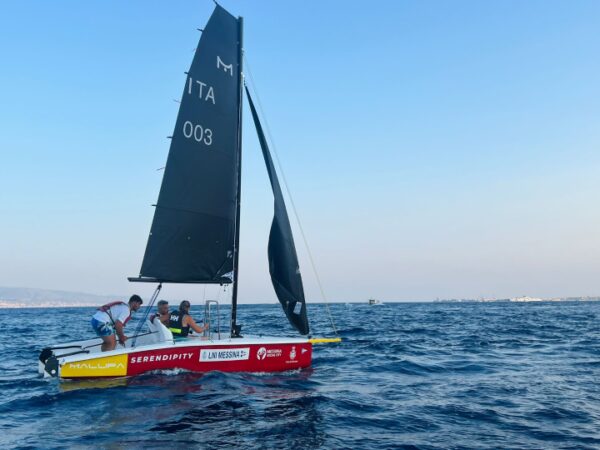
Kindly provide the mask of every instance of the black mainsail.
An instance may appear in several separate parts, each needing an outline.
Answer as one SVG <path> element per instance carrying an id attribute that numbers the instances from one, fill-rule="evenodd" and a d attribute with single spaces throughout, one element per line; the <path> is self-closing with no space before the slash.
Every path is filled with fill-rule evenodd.
<path id="1" fill-rule="evenodd" d="M 187 77 L 156 208 L 139 277 L 129 280 L 161 283 L 152 298 L 156 299 L 162 283 L 234 283 L 232 297 L 231 337 L 240 337 L 240 328 L 236 323 L 241 181 L 242 31 L 243 18 L 236 18 L 217 5 L 203 32 Z M 246 90 L 274 195 L 274 216 L 269 237 L 268 249 L 269 269 L 275 291 L 289 321 L 302 334 L 309 334 L 306 306 L 301 276 L 291 228 L 279 182 L 261 125 L 251 98 Z"/>
<path id="2" fill-rule="evenodd" d="M 268 247 L 269 270 L 275 291 L 289 321 L 302 334 L 309 334 L 309 328 L 301 274 L 290 224 L 283 196 L 277 175 L 263 130 L 250 94 L 246 87 L 246 93 L 257 132 L 266 166 L 270 180 L 274 197 L 274 216 L 270 232 Z"/>
<path id="3" fill-rule="evenodd" d="M 240 140 L 241 76 L 240 72 L 241 38 L 238 20 L 224 9 L 217 5 L 202 34 L 187 76 L 150 233 L 138 281 L 189 283 L 229 283 L 233 281 L 240 156 Z"/>

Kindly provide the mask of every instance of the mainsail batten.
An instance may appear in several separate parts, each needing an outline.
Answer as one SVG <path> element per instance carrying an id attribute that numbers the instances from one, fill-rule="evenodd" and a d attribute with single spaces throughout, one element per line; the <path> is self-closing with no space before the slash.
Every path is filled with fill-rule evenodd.
<path id="1" fill-rule="evenodd" d="M 238 20 L 221 7 L 217 6 L 203 31 L 184 86 L 181 102 L 153 221 L 140 273 L 140 278 L 169 282 L 192 283 L 230 282 L 233 269 L 238 171 L 239 90 L 241 85 L 239 51 L 240 41 Z"/>
<path id="2" fill-rule="evenodd" d="M 309 334 L 309 328 L 302 280 L 297 256 L 289 219 L 280 185 L 264 133 L 253 102 L 247 87 L 246 93 L 271 184 L 274 198 L 274 216 L 269 237 L 268 249 L 269 269 L 273 285 L 278 298 L 290 323 L 302 334 Z"/>

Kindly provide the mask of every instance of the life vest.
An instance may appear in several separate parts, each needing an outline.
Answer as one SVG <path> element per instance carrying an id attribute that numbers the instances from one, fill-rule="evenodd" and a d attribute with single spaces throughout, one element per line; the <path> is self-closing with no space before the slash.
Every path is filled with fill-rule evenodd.
<path id="1" fill-rule="evenodd" d="M 110 308 L 117 305 L 122 304 L 128 306 L 125 302 L 120 301 L 116 301 L 104 305 L 98 308 L 98 310 L 103 312 L 110 313 Z"/>
<path id="2" fill-rule="evenodd" d="M 111 308 L 114 306 L 121 305 L 121 304 L 126 306 L 128 307 L 130 306 L 126 303 L 121 301 L 116 301 L 104 305 L 96 309 L 99 311 L 105 312 L 109 317 L 111 321 L 113 326 L 115 326 L 116 325 L 111 313 Z M 125 321 L 126 324 L 129 320 L 131 316 L 129 316 Z"/>
<path id="3" fill-rule="evenodd" d="M 179 311 L 170 313 L 169 324 L 169 330 L 176 336 L 184 337 L 188 336 L 190 330 L 190 326 L 183 327 L 183 320 L 186 315 L 181 315 Z"/>

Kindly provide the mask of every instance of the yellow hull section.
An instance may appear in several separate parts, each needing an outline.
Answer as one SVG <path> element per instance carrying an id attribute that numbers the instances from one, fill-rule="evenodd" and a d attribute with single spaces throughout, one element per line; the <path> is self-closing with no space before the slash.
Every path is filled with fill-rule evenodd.
<path id="1" fill-rule="evenodd" d="M 76 378 L 99 377 L 104 377 L 127 376 L 128 355 L 121 355 L 102 357 L 75 362 L 69 362 L 60 367 L 60 376 L 63 378 Z"/>

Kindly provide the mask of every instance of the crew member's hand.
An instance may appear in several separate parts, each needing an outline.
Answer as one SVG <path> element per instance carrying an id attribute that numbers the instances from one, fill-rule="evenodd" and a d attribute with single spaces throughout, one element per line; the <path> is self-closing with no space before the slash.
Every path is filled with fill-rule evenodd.
<path id="1" fill-rule="evenodd" d="M 128 339 L 127 336 L 123 336 L 119 337 L 119 343 L 123 345 L 125 345 L 126 340 Z"/>

